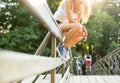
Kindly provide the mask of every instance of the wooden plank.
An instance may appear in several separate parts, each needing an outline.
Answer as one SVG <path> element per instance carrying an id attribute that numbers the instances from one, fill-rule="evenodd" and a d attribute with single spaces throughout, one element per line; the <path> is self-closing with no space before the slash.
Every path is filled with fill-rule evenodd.
<path id="1" fill-rule="evenodd" d="M 66 72 L 63 77 L 60 81 L 59 83 L 66 83 L 66 79 L 67 80 L 69 76 L 67 75 L 69 75 L 70 67 L 71 66 L 69 66 L 66 71 Z"/>
<path id="2" fill-rule="evenodd" d="M 69 83 L 119 83 L 118 79 L 119 80 L 120 80 L 119 77 L 120 76 L 103 76 L 99 75 L 91 76 L 85 76 L 81 75 L 83 76 L 71 76 L 70 79 Z M 116 79 L 117 79 L 117 80 L 116 81 Z"/>
<path id="3" fill-rule="evenodd" d="M 95 76 L 91 75 L 93 76 L 89 75 L 84 75 L 86 76 L 81 75 L 79 76 L 71 75 L 69 80 L 66 82 L 64 83 L 119 83 L 120 81 L 120 76 L 116 75 L 118 76 L 108 76 L 94 75 Z M 49 81 L 50 77 L 50 73 L 45 79 L 46 80 L 42 79 L 44 76 L 45 75 L 40 75 L 39 79 L 35 82 L 38 83 L 51 83 Z M 35 77 L 33 75 L 32 78 L 30 77 L 26 79 L 24 79 L 22 83 L 31 83 L 30 80 L 31 80 Z M 56 83 L 60 83 L 59 82 L 61 76 L 62 75 L 58 74 L 56 76 Z"/>
<path id="4" fill-rule="evenodd" d="M 108 76 L 110 75 L 106 76 L 96 75 L 94 76 L 88 76 L 89 82 L 88 83 L 119 83 L 119 82 L 118 79 L 119 81 L 118 76 Z M 86 83 L 88 82 L 84 82 Z"/>
<path id="5" fill-rule="evenodd" d="M 81 77 L 79 76 L 74 76 L 74 81 L 77 81 L 72 83 L 82 82 L 81 81 Z"/>
<path id="6" fill-rule="evenodd" d="M 117 75 L 113 77 L 116 79 L 119 83 L 120 81 L 120 76 Z"/>
<path id="7" fill-rule="evenodd" d="M 74 77 L 75 76 L 70 76 L 68 80 L 68 83 L 73 83 Z M 75 82 L 74 81 L 74 83 L 75 83 Z"/>
<path id="8" fill-rule="evenodd" d="M 38 79 L 37 79 L 35 83 L 50 83 L 51 74 L 48 74 L 44 80 L 43 77 L 44 79 L 44 75 L 40 75 Z M 36 76 L 36 75 L 32 76 L 31 76 L 23 79 L 21 83 L 32 83 L 32 82 Z M 56 74 L 55 83 L 59 83 L 61 76 L 61 74 Z"/>
<path id="9" fill-rule="evenodd" d="M 80 75 L 81 79 L 80 83 L 89 83 L 88 77 L 86 76 L 81 76 Z M 76 83 L 78 82 L 73 82 Z"/>
<path id="10" fill-rule="evenodd" d="M 116 76 L 109 76 L 110 79 L 115 83 L 120 83 L 120 81 L 116 81 L 118 80 L 114 77 Z"/>
<path id="11" fill-rule="evenodd" d="M 35 75 L 22 79 L 21 83 L 32 83 L 36 76 L 37 75 Z"/>
<path id="12" fill-rule="evenodd" d="M 56 39 L 54 35 L 52 35 L 51 40 L 51 57 L 56 58 Z M 55 78 L 56 72 L 56 68 L 52 70 L 51 71 L 51 83 L 55 83 Z"/>
<path id="13" fill-rule="evenodd" d="M 113 80 L 108 77 L 110 76 L 102 76 L 103 80 L 107 83 L 114 83 L 114 81 Z"/>
<path id="14" fill-rule="evenodd" d="M 65 64 L 62 64 L 62 78 L 64 76 L 65 70 Z"/>
<path id="15" fill-rule="evenodd" d="M 58 66 L 59 66 L 64 63 L 66 62 L 60 58 L 52 58 L 40 56 L 32 56 L 32 54 L 28 54 L 16 52 L 3 50 L 0 50 L 0 83 L 9 82 L 22 79 L 23 78 L 31 75 L 38 74 L 48 71 L 57 67 Z M 54 62 L 56 63 L 53 63 Z"/>
<path id="16" fill-rule="evenodd" d="M 90 83 L 98 83 L 95 77 L 97 76 L 88 76 L 89 82 Z"/>
<path id="17" fill-rule="evenodd" d="M 96 75 L 95 78 L 97 82 L 95 83 L 106 83 L 106 81 L 100 76 Z"/>
<path id="18" fill-rule="evenodd" d="M 62 42 L 64 40 L 64 36 L 61 31 L 61 30 L 58 26 L 58 25 L 55 20 L 54 21 L 53 15 L 50 9 L 49 8 L 47 3 L 46 0 L 20 0 L 21 3 L 28 9 L 29 9 L 30 12 L 34 14 L 34 17 L 35 15 L 39 22 L 40 22 L 49 30 Z"/>
<path id="19" fill-rule="evenodd" d="M 67 83 L 82 83 L 80 82 L 81 78 L 80 76 L 71 76 L 69 82 Z"/>
<path id="20" fill-rule="evenodd" d="M 40 45 L 35 54 L 36 55 L 40 55 L 41 54 L 43 50 L 46 46 L 50 39 L 51 33 L 52 32 L 48 32 L 46 36 Z"/>

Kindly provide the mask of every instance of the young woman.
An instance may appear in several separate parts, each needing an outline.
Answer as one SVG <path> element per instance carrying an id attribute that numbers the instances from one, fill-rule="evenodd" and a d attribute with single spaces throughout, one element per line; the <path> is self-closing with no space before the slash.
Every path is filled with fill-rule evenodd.
<path id="1" fill-rule="evenodd" d="M 59 23 L 59 26 L 66 37 L 66 39 L 58 46 L 57 50 L 60 56 L 65 60 L 66 60 L 67 56 L 68 49 L 72 47 L 75 44 L 82 40 L 86 41 L 87 39 L 87 32 L 86 28 L 81 24 L 83 24 L 87 23 L 88 20 L 90 15 L 90 4 L 89 0 L 62 0 L 62 2 L 58 8 L 54 15 L 55 20 Z"/>

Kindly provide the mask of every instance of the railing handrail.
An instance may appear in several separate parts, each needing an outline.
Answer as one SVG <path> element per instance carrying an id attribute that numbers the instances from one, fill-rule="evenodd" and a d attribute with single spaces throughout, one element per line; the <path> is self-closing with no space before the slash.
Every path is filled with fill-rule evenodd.
<path id="1" fill-rule="evenodd" d="M 118 54 L 116 53 L 120 52 L 120 47 L 116 49 L 106 55 L 94 63 L 93 65 L 99 62 L 100 61 L 104 60 L 102 59 L 107 59 L 107 58 L 112 56 L 113 55 Z"/>
<path id="2" fill-rule="evenodd" d="M 59 41 L 61 41 L 61 43 L 64 39 L 65 38 L 62 32 L 61 31 L 61 30 L 58 26 L 58 25 L 55 20 L 54 21 L 53 15 L 48 6 L 46 0 L 20 0 L 21 3 L 32 13 L 33 13 L 33 15 L 37 18 L 39 22 L 43 24 L 45 27 L 46 28 L 50 31 L 52 32 L 52 35 L 53 33 L 56 37 L 57 39 L 58 37 Z"/>
<path id="3" fill-rule="evenodd" d="M 62 58 L 54 58 L 48 57 L 38 56 L 34 56 L 31 54 L 22 53 L 10 51 L 4 50 L 0 50 L 0 83 L 4 83 L 8 82 L 7 83 L 15 80 L 19 80 L 32 75 L 44 73 L 44 72 L 49 71 L 52 69 L 54 69 L 59 66 L 63 64 L 64 63 L 66 63 L 62 60 L 60 59 Z M 56 63 L 53 63 L 54 62 Z"/>

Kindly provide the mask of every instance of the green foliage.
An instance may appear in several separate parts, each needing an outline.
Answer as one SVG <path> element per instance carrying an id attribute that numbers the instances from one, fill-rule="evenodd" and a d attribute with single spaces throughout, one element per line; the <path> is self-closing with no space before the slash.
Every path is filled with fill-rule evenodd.
<path id="1" fill-rule="evenodd" d="M 4 34 L 0 34 L 1 37 L 0 42 L 1 40 L 0 45 L 0 46 L 5 49 L 10 49 L 18 51 L 27 52 L 28 52 L 32 53 L 36 46 L 36 40 L 39 38 L 37 33 L 33 33 L 35 32 L 35 30 L 29 27 L 21 27 L 23 28 L 19 27 L 17 27 L 13 30 L 12 30 L 8 33 Z"/>
<path id="2" fill-rule="evenodd" d="M 120 16 L 119 14 L 120 14 L 119 10 L 120 12 L 120 1 L 118 0 L 102 0 L 104 1 L 103 4 L 102 10 L 105 11 L 107 11 L 110 15 L 110 17 L 111 15 L 113 19 L 118 23 L 120 22 L 120 18 L 119 20 Z M 107 4 L 107 5 L 106 6 L 106 4 Z M 119 24 L 119 25 L 120 25 L 120 24 Z"/>
<path id="3" fill-rule="evenodd" d="M 63 0 L 49 0 L 47 1 L 50 8 L 53 13 L 55 12 L 60 4 L 60 2 Z"/>
<path id="4" fill-rule="evenodd" d="M 95 13 L 94 16 L 91 17 L 90 20 L 86 26 L 86 27 L 88 31 L 88 40 L 87 41 L 89 45 L 90 45 L 90 44 L 95 46 L 96 47 L 102 46 L 101 45 L 99 41 L 101 40 L 99 39 L 102 38 L 103 34 L 102 33 L 103 29 L 102 28 L 102 23 L 100 19 L 99 18 L 98 13 Z"/>
<path id="5" fill-rule="evenodd" d="M 106 55 L 107 51 L 106 52 L 106 48 L 107 50 L 111 42 L 111 39 L 115 41 L 117 41 L 118 30 L 119 28 L 118 29 L 117 24 L 114 20 L 108 13 L 104 11 L 105 12 L 101 12 L 98 17 L 99 17 L 99 19 L 102 23 L 102 30 L 103 28 L 102 34 L 103 36 L 100 40 L 101 45 L 98 50 L 97 52 L 101 53 L 100 54 L 100 55 L 104 55 L 102 56 Z"/>
<path id="6" fill-rule="evenodd" d="M 40 44 L 44 38 L 47 32 L 47 31 L 43 26 L 42 24 L 38 22 L 34 16 L 21 4 L 20 5 L 19 0 L 1 0 L 0 5 L 4 3 L 4 7 L 1 7 L 0 16 L 0 48 L 4 49 L 8 49 L 18 51 L 30 53 L 35 53 L 35 52 Z M 114 47 L 113 41 L 117 42 L 118 40 L 118 34 L 120 30 L 119 25 L 120 27 L 120 5 L 120 1 L 116 0 L 102 0 L 102 2 L 100 2 L 96 0 L 94 0 L 94 4 L 92 6 L 92 13 L 89 22 L 84 26 L 87 28 L 88 32 L 88 39 L 86 43 L 83 43 L 82 41 L 75 45 L 72 49 L 73 56 L 78 56 L 80 53 L 83 57 L 86 52 L 90 52 L 92 56 L 93 54 L 94 56 L 98 55 L 103 56 L 107 54 L 107 51 L 108 53 L 110 48 L 111 50 L 112 44 Z M 61 1 L 62 0 L 47 0 L 47 1 L 52 12 L 54 13 L 57 9 Z M 48 47 L 43 51 L 42 55 L 49 56 L 50 54 L 50 48 Z"/>
<path id="7" fill-rule="evenodd" d="M 111 52 L 117 48 L 119 47 L 117 43 L 114 41 L 113 40 L 109 46 L 108 51 L 107 49 L 107 53 Z"/>
<path id="8" fill-rule="evenodd" d="M 47 31 L 43 28 L 43 24 L 42 26 L 34 17 L 35 16 L 30 15 L 32 14 L 20 4 L 19 3 L 17 0 L 11 1 L 5 0 L 7 1 L 4 1 L 4 3 L 6 2 L 7 3 L 6 7 L 3 7 L 2 10 L 2 14 L 0 16 L 0 24 L 1 30 L 0 28 L 1 32 L 3 30 L 7 30 L 10 32 L 6 33 L 0 33 L 0 48 L 13 50 L 18 51 L 30 53 L 34 53 L 43 39 Z M 10 5 L 8 4 L 13 3 L 18 4 L 16 5 Z M 9 12 L 9 13 L 7 16 L 6 13 L 7 13 Z M 11 25 L 10 27 L 8 26 Z"/>
<path id="9" fill-rule="evenodd" d="M 112 41 L 113 41 L 117 42 L 118 40 L 119 28 L 119 24 L 120 20 L 119 18 L 120 2 L 117 2 L 117 0 L 105 0 L 101 2 L 95 0 L 94 3 L 93 5 L 92 3 L 92 13 L 88 23 L 85 25 L 88 31 L 88 38 L 87 43 L 89 48 L 88 49 L 88 50 L 91 54 L 92 55 L 96 56 L 97 55 L 103 56 L 107 54 L 107 49 L 109 49 L 109 47 Z M 79 46 L 77 43 L 77 49 L 79 49 L 78 52 L 81 52 L 81 50 L 85 52 L 87 51 L 84 48 L 85 45 Z M 90 47 L 93 46 L 93 48 Z"/>

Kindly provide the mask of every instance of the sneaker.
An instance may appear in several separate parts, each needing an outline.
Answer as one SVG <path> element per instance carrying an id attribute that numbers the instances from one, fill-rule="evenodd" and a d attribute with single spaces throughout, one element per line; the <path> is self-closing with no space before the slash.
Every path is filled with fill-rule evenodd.
<path id="1" fill-rule="evenodd" d="M 61 44 L 60 43 L 57 47 L 57 51 L 59 55 L 63 60 L 67 61 L 66 51 L 67 53 L 67 51 L 65 47 Z"/>

